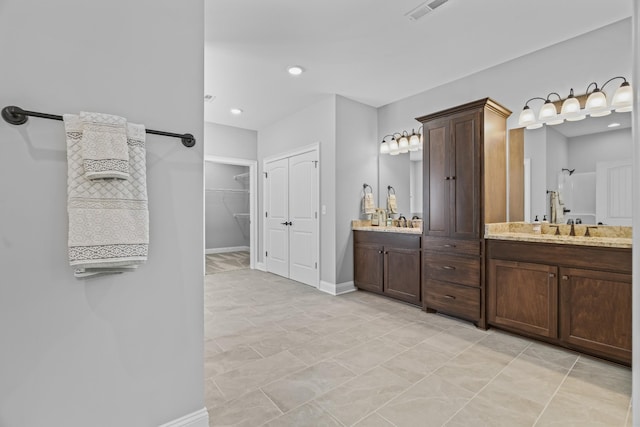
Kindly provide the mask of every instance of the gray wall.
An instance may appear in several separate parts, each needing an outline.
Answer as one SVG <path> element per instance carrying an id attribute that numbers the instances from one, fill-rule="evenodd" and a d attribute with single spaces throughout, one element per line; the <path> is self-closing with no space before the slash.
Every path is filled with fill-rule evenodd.
<path id="1" fill-rule="evenodd" d="M 631 128 L 623 129 L 571 138 L 568 139 L 569 161 L 569 167 L 577 172 L 591 172 L 595 171 L 596 162 L 601 161 L 612 161 L 628 159 L 632 158 L 633 146 L 632 133 Z"/>
<path id="2" fill-rule="evenodd" d="M 257 160 L 257 131 L 218 124 L 209 122 L 205 122 L 204 127 L 205 151 L 205 155 L 212 156 L 226 157 L 250 160 Z"/>
<path id="3" fill-rule="evenodd" d="M 248 216 L 234 217 L 236 213 L 249 213 L 249 193 L 236 191 L 211 191 L 214 190 L 249 190 L 249 178 L 237 180 L 233 177 L 242 174 L 248 174 L 250 167 L 209 162 L 205 162 L 205 248 L 210 249 L 249 246 L 250 229 Z"/>
<path id="4" fill-rule="evenodd" d="M 376 109 L 337 95 L 336 100 L 336 236 L 335 256 L 337 270 L 336 283 L 339 284 L 353 280 L 353 245 L 351 227 L 351 220 L 361 217 L 362 184 L 366 182 L 372 186 L 376 184 L 377 170 L 378 148 L 376 142 L 376 130 L 377 114 Z"/>
<path id="5" fill-rule="evenodd" d="M 0 3 L 0 49 L 2 53 L 1 106 L 17 105 L 26 109 L 58 114 L 84 110 L 117 114 L 153 129 L 193 133 L 199 143 L 187 150 L 177 139 L 148 135 L 147 167 L 150 220 L 149 261 L 136 272 L 91 279 L 75 279 L 67 259 L 66 149 L 63 123 L 33 117 L 26 126 L 14 127 L 0 120 L 0 265 L 2 276 L 0 288 L 0 425 L 10 427 L 55 426 L 157 426 L 203 408 L 203 101 L 203 0 L 183 2 L 164 0 L 89 2 L 78 0 L 41 1 L 33 0 L 5 0 Z"/>
<path id="6" fill-rule="evenodd" d="M 336 270 L 335 252 L 336 202 L 336 164 L 335 160 L 336 148 L 336 95 L 327 95 L 324 99 L 277 122 L 259 131 L 258 136 L 258 165 L 259 169 L 258 192 L 259 197 L 258 210 L 261 216 L 264 211 L 263 206 L 263 162 L 265 158 L 313 144 L 319 143 L 320 149 L 320 206 L 326 206 L 326 214 L 320 214 L 320 279 L 335 284 Z M 259 248 L 262 248 L 263 221 L 259 221 Z M 259 249 L 259 262 L 264 262 L 264 252 Z"/>

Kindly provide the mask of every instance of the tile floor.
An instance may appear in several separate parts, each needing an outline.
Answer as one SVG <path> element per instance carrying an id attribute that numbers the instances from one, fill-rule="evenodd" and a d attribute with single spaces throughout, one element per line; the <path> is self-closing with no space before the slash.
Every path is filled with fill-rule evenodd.
<path id="1" fill-rule="evenodd" d="M 320 292 L 308 286 L 260 271 L 244 269 L 205 276 L 205 388 L 211 426 L 435 426 L 608 426 L 630 426 L 631 370 L 627 368 L 495 330 L 481 331 L 469 323 L 438 315 L 428 314 L 416 308 L 361 291 L 335 297 Z"/>
<path id="2" fill-rule="evenodd" d="M 206 274 L 213 274 L 228 271 L 249 268 L 250 263 L 248 251 L 239 251 L 237 252 L 233 252 L 210 254 L 205 255 L 206 267 Z"/>

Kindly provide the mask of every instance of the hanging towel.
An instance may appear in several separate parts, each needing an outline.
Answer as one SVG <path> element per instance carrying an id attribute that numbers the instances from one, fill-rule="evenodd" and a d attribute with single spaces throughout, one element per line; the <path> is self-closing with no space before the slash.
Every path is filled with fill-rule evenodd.
<path id="1" fill-rule="evenodd" d="M 126 118 L 101 113 L 81 112 L 79 117 L 83 127 L 82 139 L 81 143 L 84 171 L 87 178 L 92 180 L 110 178 L 129 179 L 129 151 L 127 141 L 127 127 Z"/>
<path id="2" fill-rule="evenodd" d="M 69 219 L 68 246 L 70 265 L 75 267 L 75 277 L 119 273 L 132 270 L 147 260 L 149 233 L 146 176 L 145 128 L 141 125 L 127 123 L 128 168 L 131 174 L 128 180 L 89 180 L 84 172 L 82 141 L 84 124 L 78 115 L 64 114 L 64 119 L 67 143 L 68 179 L 68 215 Z"/>
<path id="3" fill-rule="evenodd" d="M 551 218 L 551 223 L 556 223 L 556 224 L 564 222 L 564 216 L 563 207 L 559 197 L 559 193 L 556 191 L 550 191 Z"/>
<path id="4" fill-rule="evenodd" d="M 393 214 L 399 213 L 398 212 L 397 206 L 396 195 L 394 194 L 389 194 L 387 198 L 387 209 L 388 213 Z"/>
<path id="5" fill-rule="evenodd" d="M 375 206 L 373 198 L 373 193 L 366 193 L 365 191 L 362 201 L 362 209 L 364 214 L 371 214 L 375 213 Z"/>

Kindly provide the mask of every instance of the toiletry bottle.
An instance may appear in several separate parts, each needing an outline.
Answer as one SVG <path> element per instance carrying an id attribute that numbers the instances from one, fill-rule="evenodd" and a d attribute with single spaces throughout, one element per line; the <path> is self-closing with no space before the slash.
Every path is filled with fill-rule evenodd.
<path id="1" fill-rule="evenodd" d="M 541 225 L 538 219 L 538 216 L 536 215 L 534 220 L 532 229 L 534 234 L 541 234 Z"/>

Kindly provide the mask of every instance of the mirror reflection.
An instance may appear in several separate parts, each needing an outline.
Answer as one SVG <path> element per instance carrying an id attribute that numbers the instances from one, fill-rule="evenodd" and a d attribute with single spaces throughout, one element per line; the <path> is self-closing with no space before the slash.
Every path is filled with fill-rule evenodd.
<path id="1" fill-rule="evenodd" d="M 422 210 L 422 176 L 423 174 L 422 151 L 416 151 L 393 156 L 386 154 L 379 155 L 379 167 L 378 198 L 380 207 L 386 207 L 387 194 L 388 192 L 387 188 L 390 184 L 395 190 L 398 209 L 398 215 L 395 215 L 396 218 L 401 214 L 408 218 L 416 216 L 423 219 Z"/>
<path id="2" fill-rule="evenodd" d="M 631 226 L 631 197 L 633 144 L 631 130 L 631 113 L 615 113 L 602 117 L 590 117 L 581 121 L 565 123 L 533 130 L 525 130 L 525 221 L 532 221 L 537 216 L 540 221 L 545 215 L 549 222 L 618 225 Z"/>

